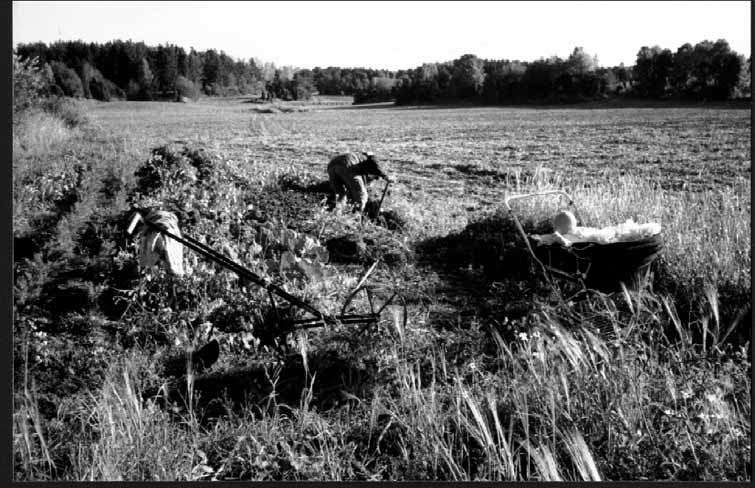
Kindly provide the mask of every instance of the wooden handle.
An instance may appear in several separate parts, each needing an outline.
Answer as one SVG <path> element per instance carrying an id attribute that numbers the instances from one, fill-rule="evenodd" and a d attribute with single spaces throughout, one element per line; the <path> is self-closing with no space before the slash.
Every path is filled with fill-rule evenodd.
<path id="1" fill-rule="evenodd" d="M 133 232 L 136 226 L 139 222 L 143 220 L 142 215 L 138 212 L 136 212 L 132 218 L 127 230 L 127 231 L 130 236 Z"/>

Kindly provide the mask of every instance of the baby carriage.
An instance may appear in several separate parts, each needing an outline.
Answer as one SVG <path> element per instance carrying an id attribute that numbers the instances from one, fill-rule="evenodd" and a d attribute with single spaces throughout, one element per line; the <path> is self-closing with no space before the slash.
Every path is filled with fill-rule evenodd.
<path id="1" fill-rule="evenodd" d="M 663 248 L 663 241 L 660 233 L 635 239 L 604 243 L 596 242 L 574 242 L 568 245 L 563 242 L 544 243 L 533 236 L 526 233 L 510 204 L 513 200 L 551 195 L 559 195 L 568 199 L 568 205 L 573 208 L 579 223 L 583 222 L 572 199 L 566 192 L 559 190 L 549 190 L 529 194 L 511 195 L 504 199 L 504 206 L 512 217 L 532 256 L 541 267 L 549 281 L 556 277 L 580 284 L 583 288 L 596 290 L 607 293 L 620 291 L 623 285 L 630 290 L 638 290 L 642 285 L 651 265 Z"/>

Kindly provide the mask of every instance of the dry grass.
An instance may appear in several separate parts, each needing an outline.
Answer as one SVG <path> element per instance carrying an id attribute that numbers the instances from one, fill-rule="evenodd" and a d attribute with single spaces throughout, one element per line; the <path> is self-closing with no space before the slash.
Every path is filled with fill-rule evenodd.
<path id="1" fill-rule="evenodd" d="M 13 131 L 13 154 L 25 156 L 43 156 L 59 148 L 62 143 L 72 137 L 74 131 L 60 118 L 40 110 L 26 113 L 18 120 L 14 120 Z"/>

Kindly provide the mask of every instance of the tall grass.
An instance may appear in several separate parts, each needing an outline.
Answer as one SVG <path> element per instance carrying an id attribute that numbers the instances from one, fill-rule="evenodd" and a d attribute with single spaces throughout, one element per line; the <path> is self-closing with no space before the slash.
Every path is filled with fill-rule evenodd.
<path id="1" fill-rule="evenodd" d="M 28 377 L 28 337 L 25 341 L 24 356 L 23 395 L 16 395 L 21 397 L 14 406 L 13 422 L 14 430 L 13 448 L 16 458 L 22 460 L 24 471 L 38 473 L 45 479 L 52 479 L 56 468 L 55 464 L 50 455 L 43 426 L 44 420 L 40 414 L 37 402 L 37 392 L 33 381 Z"/>
<path id="2" fill-rule="evenodd" d="M 436 470 L 430 475 L 450 479 L 512 480 L 517 479 L 578 480 L 632 479 L 642 471 L 651 478 L 698 479 L 710 478 L 743 479 L 748 455 L 740 447 L 750 437 L 749 381 L 745 375 L 729 376 L 731 370 L 710 374 L 706 358 L 689 343 L 670 343 L 660 331 L 673 312 L 646 295 L 631 298 L 643 305 L 620 317 L 610 310 L 593 309 L 619 332 L 611 339 L 600 337 L 589 324 L 574 323 L 567 330 L 556 317 L 556 309 L 540 316 L 532 332 L 509 346 L 493 331 L 497 352 L 492 360 L 503 375 L 480 368 L 471 377 L 456 370 L 448 376 L 449 367 L 434 367 L 431 384 L 420 386 L 416 369 L 398 360 L 396 373 L 401 379 L 401 394 L 391 403 L 385 403 L 393 421 L 405 425 L 404 440 L 414 458 L 433 459 Z M 716 464 L 705 463 L 706 456 L 715 456 Z M 655 343 L 642 338 L 654 333 Z M 446 361 L 441 354 L 434 361 Z"/>
<path id="3" fill-rule="evenodd" d="M 62 119 L 45 111 L 37 110 L 31 110 L 19 116 L 18 120 L 14 120 L 12 143 L 13 153 L 18 155 L 39 156 L 47 154 L 56 148 L 62 143 L 72 137 L 74 131 Z"/>
<path id="4" fill-rule="evenodd" d="M 127 363 L 118 370 L 113 371 L 100 390 L 82 408 L 89 413 L 88 421 L 85 425 L 88 442 L 84 446 L 88 463 L 79 463 L 77 479 L 96 481 L 151 480 L 183 480 L 190 479 L 192 464 L 191 450 L 193 430 L 190 422 L 176 424 L 169 419 L 168 414 L 157 406 L 154 401 L 143 401 L 136 387 L 129 367 Z"/>
<path id="5" fill-rule="evenodd" d="M 749 223 L 751 216 L 751 184 L 742 178 L 736 185 L 697 191 L 682 191 L 664 190 L 660 183 L 624 176 L 615 181 L 587 188 L 576 188 L 573 196 L 576 202 L 584 208 L 585 220 L 596 226 L 608 225 L 632 218 L 639 222 L 659 222 L 663 225 L 666 259 L 672 263 L 680 278 L 685 279 L 701 278 L 705 282 L 717 285 L 727 282 L 731 282 L 742 288 L 749 287 L 751 262 L 751 231 Z"/>
<path id="6" fill-rule="evenodd" d="M 397 390 L 379 389 L 368 403 L 343 418 L 344 412 L 323 416 L 310 405 L 316 374 L 297 406 L 273 403 L 272 411 L 260 418 L 255 410 L 229 410 L 226 418 L 203 427 L 191 415 L 174 420 L 150 400 L 142 400 L 132 363 L 125 362 L 111 370 L 102 388 L 78 406 L 85 421 L 75 449 L 71 449 L 69 477 L 84 480 L 290 479 L 332 479 L 561 480 L 633 479 L 639 475 L 680 479 L 743 479 L 748 456 L 743 448 L 750 436 L 748 381 L 746 374 L 731 376 L 733 363 L 714 374 L 691 345 L 666 343 L 660 335 L 653 345 L 641 341 L 642 334 L 671 318 L 647 302 L 642 310 L 619 317 L 603 312 L 619 331 L 631 331 L 608 340 L 591 331 L 589 325 L 566 328 L 549 313 L 541 315 L 531 334 L 510 345 L 494 332 L 495 354 L 473 359 L 479 366 L 463 369 L 455 368 L 438 348 L 424 367 L 401 351 L 399 339 L 393 350 L 392 374 Z M 368 430 L 364 437 L 350 434 L 356 420 Z"/>
<path id="7" fill-rule="evenodd" d="M 144 399 L 139 391 L 140 383 L 135 371 L 136 363 L 126 360 L 111 369 L 102 388 L 74 405 L 83 419 L 82 429 L 72 449 L 62 455 L 69 467 L 66 478 L 82 481 L 185 481 L 219 479 L 273 480 L 350 479 L 365 471 L 354 457 L 355 446 L 346 439 L 341 427 L 326 420 L 309 408 L 310 394 L 304 393 L 300 405 L 293 409 L 273 402 L 271 411 L 261 419 L 253 406 L 241 411 L 229 409 L 227 416 L 212 423 L 200 421 L 202 413 L 193 411 L 187 397 L 188 414 L 174 417 L 158 406 L 154 399 Z M 39 475 L 34 470 L 27 468 L 26 475 Z M 28 454 L 21 452 L 21 457 L 30 462 Z"/>

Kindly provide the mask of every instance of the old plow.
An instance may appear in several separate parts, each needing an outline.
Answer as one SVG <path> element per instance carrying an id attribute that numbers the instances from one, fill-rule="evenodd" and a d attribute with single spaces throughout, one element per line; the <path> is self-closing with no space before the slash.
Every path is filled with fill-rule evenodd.
<path id="1" fill-rule="evenodd" d="M 262 277 L 232 259 L 201 242 L 187 235 L 179 235 L 137 211 L 131 219 L 127 232 L 132 235 L 139 224 L 145 225 L 149 228 L 177 242 L 208 260 L 235 273 L 241 278 L 262 288 L 267 292 L 273 314 L 274 327 L 266 327 L 264 331 L 256 331 L 255 335 L 260 340 L 260 344 L 271 346 L 280 353 L 279 343 L 289 334 L 296 331 L 325 326 L 345 325 L 360 326 L 357 336 L 378 323 L 381 313 L 397 296 L 396 291 L 377 309 L 373 295 L 365 282 L 377 265 L 377 261 L 371 266 L 345 300 L 339 315 L 330 315 L 324 313 L 309 303 L 289 293 L 281 287 Z M 307 313 L 309 317 L 292 319 L 281 313 L 276 297 Z M 365 292 L 370 309 L 369 313 L 347 313 L 352 302 L 360 292 Z"/>

